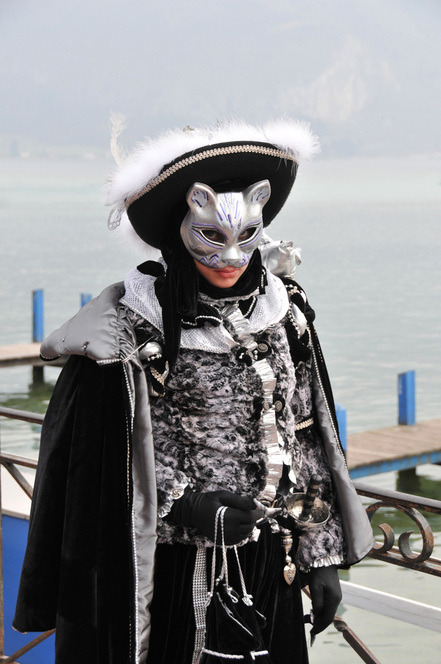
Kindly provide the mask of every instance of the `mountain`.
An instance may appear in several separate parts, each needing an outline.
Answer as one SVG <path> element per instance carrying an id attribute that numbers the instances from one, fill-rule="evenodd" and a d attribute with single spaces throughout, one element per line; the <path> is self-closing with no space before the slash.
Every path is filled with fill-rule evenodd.
<path id="1" fill-rule="evenodd" d="M 62 0 L 45 0 L 41 2 L 3 0 L 0 9 L 0 79 L 3 101 L 0 111 L 1 142 L 14 152 L 35 151 L 43 154 L 48 146 L 84 145 L 103 150 L 108 146 L 108 121 L 111 110 L 126 114 L 129 126 L 124 138 L 129 144 L 170 127 L 194 125 L 235 115 L 255 123 L 282 114 L 308 121 L 321 138 L 324 156 L 403 154 L 441 151 L 438 117 L 441 96 L 440 55 L 441 3 L 437 0 L 369 0 L 248 0 L 211 3 L 206 0 L 147 0 Z"/>

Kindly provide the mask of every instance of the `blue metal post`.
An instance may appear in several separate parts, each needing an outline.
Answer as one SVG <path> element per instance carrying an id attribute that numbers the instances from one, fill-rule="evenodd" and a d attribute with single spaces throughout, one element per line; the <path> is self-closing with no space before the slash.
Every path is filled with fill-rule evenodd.
<path id="1" fill-rule="evenodd" d="M 82 308 L 87 302 L 89 302 L 92 298 L 91 294 L 83 293 L 81 293 L 80 300 L 80 304 Z"/>
<path id="2" fill-rule="evenodd" d="M 42 342 L 44 337 L 44 295 L 42 289 L 38 289 L 33 291 L 33 342 Z"/>
<path id="3" fill-rule="evenodd" d="M 346 452 L 347 446 L 347 412 L 345 408 L 339 404 L 335 404 L 337 418 L 338 428 L 339 428 L 340 440 L 343 448 Z"/>
<path id="4" fill-rule="evenodd" d="M 415 371 L 409 371 L 398 375 L 398 423 L 405 425 L 414 425 L 416 421 L 415 376 Z"/>

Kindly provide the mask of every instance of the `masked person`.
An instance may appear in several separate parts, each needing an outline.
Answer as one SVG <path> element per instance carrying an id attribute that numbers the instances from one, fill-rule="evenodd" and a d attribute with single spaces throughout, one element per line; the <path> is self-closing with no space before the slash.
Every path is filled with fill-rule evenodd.
<path id="1" fill-rule="evenodd" d="M 44 423 L 29 534 L 14 624 L 21 631 L 40 631 L 56 627 L 56 664 L 133 664 L 189 664 L 197 662 L 257 661 L 279 664 L 304 664 L 308 661 L 300 587 L 308 582 L 314 611 L 313 634 L 321 631 L 331 622 L 341 597 L 337 571 L 363 558 L 373 546 L 372 532 L 366 514 L 350 481 L 338 436 L 331 388 L 313 323 L 314 314 L 301 287 L 293 280 L 290 245 L 270 242 L 263 232 L 278 214 L 291 191 L 300 160 L 313 156 L 318 143 L 305 124 L 275 121 L 259 128 L 237 122 L 171 132 L 140 146 L 119 168 L 108 182 L 109 225 L 162 252 L 158 261 L 147 261 L 129 273 L 123 283 L 112 285 L 43 343 L 41 354 L 46 360 L 70 356 L 55 388 Z M 318 495 L 327 510 L 327 519 L 315 528 L 301 528 L 287 507 L 291 494 L 304 493 L 315 476 L 321 476 Z"/>

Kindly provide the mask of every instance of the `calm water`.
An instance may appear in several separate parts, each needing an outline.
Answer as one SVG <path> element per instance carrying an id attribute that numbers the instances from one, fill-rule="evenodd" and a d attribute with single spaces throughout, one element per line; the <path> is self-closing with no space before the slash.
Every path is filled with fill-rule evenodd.
<path id="1" fill-rule="evenodd" d="M 414 368 L 417 376 L 417 419 L 441 418 L 441 324 L 441 157 L 420 157 L 384 160 L 318 160 L 304 167 L 295 186 L 295 194 L 270 229 L 274 238 L 292 239 L 302 248 L 303 262 L 296 273 L 317 313 L 317 326 L 325 353 L 337 401 L 347 408 L 349 433 L 393 425 L 397 419 L 397 374 Z M 123 279 L 127 270 L 144 259 L 119 243 L 106 228 L 107 210 L 102 206 L 100 190 L 108 169 L 107 163 L 95 161 L 60 162 L 0 160 L 0 244 L 1 310 L 0 345 L 32 340 L 31 290 L 45 289 L 45 333 L 49 333 L 78 311 L 81 292 L 97 295 L 107 284 Z M 343 607 L 345 619 L 384 664 L 437 661 L 441 641 L 434 633 L 348 607 Z M 439 606 L 441 580 L 367 560 L 349 571 L 351 581 Z M 0 369 L 0 402 L 8 406 L 44 412 L 59 370 L 46 368 L 44 385 L 33 385 L 30 368 Z M 39 428 L 25 423 L 3 421 L 0 430 L 2 449 L 35 457 L 38 453 Z M 340 636 L 330 631 L 312 648 L 311 661 L 345 664 L 359 661 Z M 421 494 L 440 498 L 441 468 L 426 466 L 418 470 Z M 369 479 L 370 483 L 395 489 L 397 476 L 390 473 Z M 435 520 L 437 556 L 441 557 L 440 524 Z"/>

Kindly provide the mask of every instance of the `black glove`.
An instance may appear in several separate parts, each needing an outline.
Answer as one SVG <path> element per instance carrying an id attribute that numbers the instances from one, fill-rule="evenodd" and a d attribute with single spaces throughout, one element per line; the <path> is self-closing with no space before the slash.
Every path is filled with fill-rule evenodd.
<path id="1" fill-rule="evenodd" d="M 240 496 L 229 491 L 223 490 L 208 492 L 194 492 L 186 488 L 183 496 L 175 501 L 166 519 L 173 524 L 194 527 L 213 542 L 215 538 L 214 530 L 216 511 L 223 506 L 227 506 L 224 516 L 224 526 L 225 544 L 230 545 L 236 544 L 249 536 L 255 525 L 257 520 L 263 516 L 261 509 L 256 508 L 253 500 L 249 497 Z M 218 541 L 221 535 L 218 531 Z"/>
<path id="2" fill-rule="evenodd" d="M 314 617 L 311 635 L 315 635 L 321 632 L 332 623 L 337 609 L 342 599 L 342 593 L 336 565 L 326 567 L 312 568 L 311 571 L 304 576 L 309 587 L 311 595 L 312 606 Z"/>

